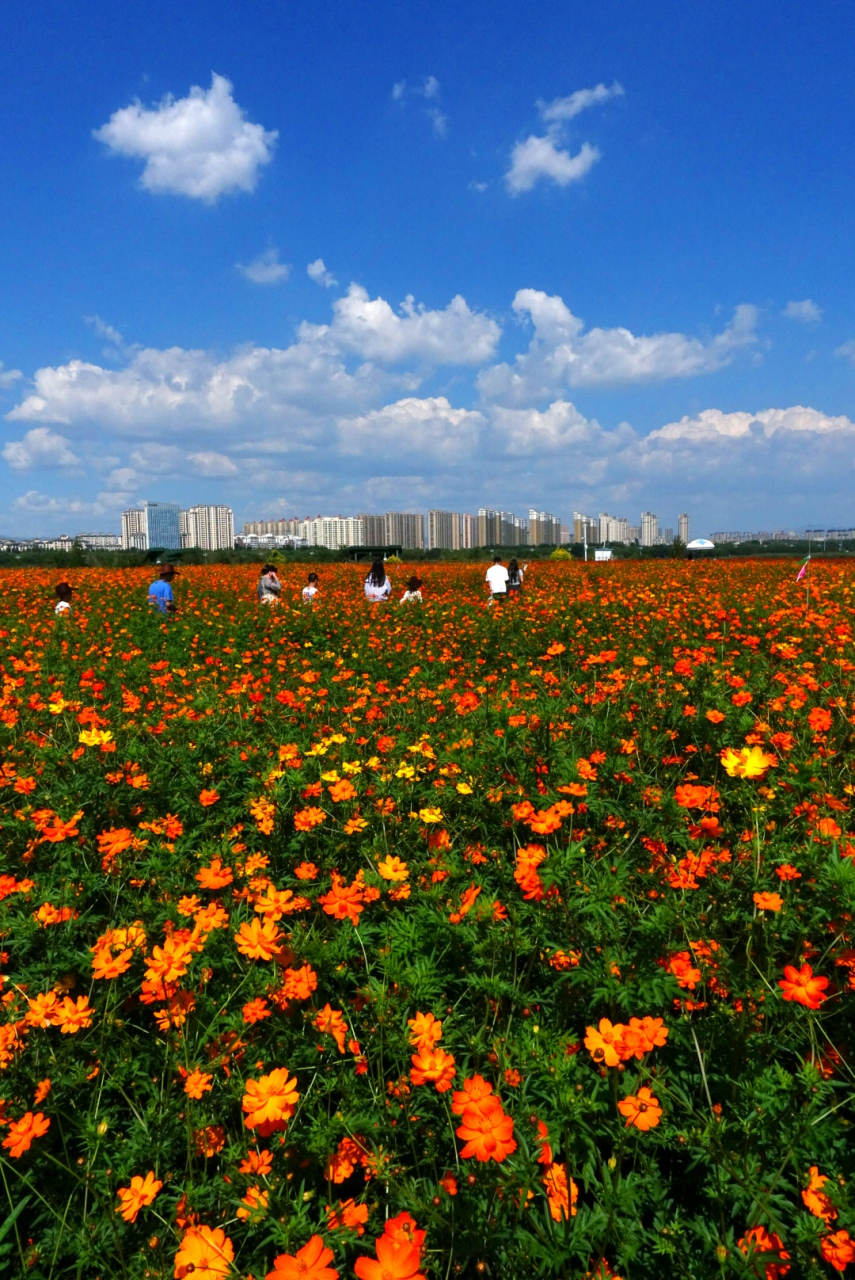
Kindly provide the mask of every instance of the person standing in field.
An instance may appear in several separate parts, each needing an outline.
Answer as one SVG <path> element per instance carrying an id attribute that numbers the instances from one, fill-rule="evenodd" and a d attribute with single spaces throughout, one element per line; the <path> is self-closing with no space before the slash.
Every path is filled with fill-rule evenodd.
<path id="1" fill-rule="evenodd" d="M 257 594 L 260 604 L 267 606 L 273 606 L 278 604 L 281 591 L 281 585 L 274 565 L 267 563 L 263 565 L 257 587 Z"/>
<path id="2" fill-rule="evenodd" d="M 492 606 L 495 602 L 503 603 L 507 595 L 508 571 L 502 564 L 500 555 L 495 554 L 492 565 L 487 571 L 485 579 L 490 588 L 491 596 L 488 607 Z"/>
<path id="3" fill-rule="evenodd" d="M 417 576 L 412 576 L 409 581 L 406 589 L 399 603 L 405 603 L 422 602 L 421 581 Z"/>
<path id="4" fill-rule="evenodd" d="M 364 591 L 366 599 L 372 603 L 382 602 L 389 599 L 392 589 L 392 584 L 386 574 L 385 566 L 382 560 L 375 560 L 364 584 Z"/>
<path id="5" fill-rule="evenodd" d="M 529 565 L 520 568 L 516 558 L 513 558 L 509 561 L 508 570 L 507 593 L 509 597 L 520 595 L 522 587 L 524 575 Z"/>
<path id="6" fill-rule="evenodd" d="M 315 601 L 319 593 L 319 578 L 317 572 L 311 572 L 308 576 L 307 584 L 302 591 L 302 601 L 311 603 Z"/>
<path id="7" fill-rule="evenodd" d="M 55 585 L 54 592 L 56 598 L 55 615 L 60 616 L 70 614 L 71 610 L 71 600 L 73 593 L 73 589 L 67 582 L 63 581 Z"/>
<path id="8" fill-rule="evenodd" d="M 178 610 L 175 604 L 172 586 L 176 571 L 174 565 L 165 565 L 160 570 L 158 579 L 150 585 L 148 592 L 148 603 L 156 605 L 160 613 L 174 613 Z"/>

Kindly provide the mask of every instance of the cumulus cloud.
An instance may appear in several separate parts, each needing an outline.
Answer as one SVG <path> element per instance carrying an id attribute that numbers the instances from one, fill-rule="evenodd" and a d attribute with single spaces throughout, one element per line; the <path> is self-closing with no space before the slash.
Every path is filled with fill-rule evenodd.
<path id="1" fill-rule="evenodd" d="M 427 455 L 440 462 L 449 463 L 468 459 L 476 447 L 486 419 L 478 412 L 453 407 L 445 396 L 424 399 L 406 398 L 365 415 L 340 420 L 338 428 L 338 448 L 343 454 L 382 458 L 392 454 L 401 462 L 415 455 Z"/>
<path id="2" fill-rule="evenodd" d="M 81 460 L 74 454 L 66 438 L 46 427 L 38 427 L 27 432 L 22 440 L 8 442 L 3 449 L 3 457 L 10 468 L 17 471 L 29 471 L 34 469 L 76 467 Z"/>
<path id="3" fill-rule="evenodd" d="M 431 310 L 416 304 L 412 296 L 405 298 L 398 313 L 382 298 L 371 299 L 363 287 L 352 283 L 347 294 L 334 303 L 334 318 L 331 326 L 302 326 L 300 334 L 329 336 L 339 348 L 356 352 L 368 360 L 391 363 L 414 359 L 434 364 L 479 365 L 493 354 L 501 333 L 498 324 L 485 314 L 471 311 L 461 295 L 456 295 L 444 310 Z"/>
<path id="4" fill-rule="evenodd" d="M 834 355 L 840 358 L 848 359 L 855 364 L 855 340 L 850 340 L 835 349 Z"/>
<path id="5" fill-rule="evenodd" d="M 15 382 L 21 379 L 23 375 L 21 371 L 16 369 L 12 369 L 6 370 L 2 361 L 0 361 L 0 388 L 12 386 Z"/>
<path id="6" fill-rule="evenodd" d="M 193 86 L 187 97 L 176 100 L 169 94 L 155 108 L 146 108 L 138 101 L 115 112 L 107 123 L 94 131 L 94 136 L 116 154 L 146 161 L 140 181 L 143 188 L 152 192 L 184 195 L 211 203 L 232 191 L 254 191 L 260 168 L 271 161 L 279 133 L 250 122 L 232 96 L 232 84 L 224 77 L 214 73 L 210 89 Z"/>
<path id="7" fill-rule="evenodd" d="M 237 474 L 238 468 L 234 462 L 227 456 L 221 453 L 209 451 L 204 451 L 189 454 L 187 460 L 196 475 L 208 478 L 216 478 L 229 476 Z"/>
<path id="8" fill-rule="evenodd" d="M 108 505 L 100 500 L 94 502 L 78 499 L 46 495 L 36 490 L 30 490 L 15 499 L 13 506 L 16 511 L 51 516 L 86 515 L 103 515 Z"/>
<path id="9" fill-rule="evenodd" d="M 278 249 L 270 248 L 259 255 L 248 264 L 236 263 L 237 269 L 245 278 L 253 283 L 261 285 L 271 285 L 281 283 L 288 279 L 291 269 L 290 265 L 279 262 Z"/>
<path id="10" fill-rule="evenodd" d="M 584 177 L 599 159 L 601 154 L 598 148 L 585 141 L 574 155 L 566 146 L 566 124 L 586 109 L 625 94 L 622 86 L 616 82 L 610 87 L 600 84 L 591 89 L 579 90 L 566 97 L 553 99 L 550 103 L 539 101 L 537 105 L 548 132 L 543 135 L 531 135 L 513 147 L 505 181 L 508 192 L 514 196 L 530 190 L 540 179 L 548 179 L 563 187 Z"/>
<path id="11" fill-rule="evenodd" d="M 513 365 L 503 363 L 482 371 L 477 381 L 483 397 L 511 404 L 538 403 L 566 387 L 574 387 L 643 382 L 673 378 L 683 378 L 711 372 L 726 365 L 740 349 L 756 344 L 757 309 L 747 304 L 737 307 L 732 320 L 722 332 L 705 341 L 678 333 L 661 333 L 639 337 L 626 328 L 594 328 L 586 332 L 584 322 L 573 314 L 561 298 L 534 289 L 522 289 L 514 297 L 513 308 L 519 317 L 528 317 L 535 329 L 528 351 L 517 356 Z"/>
<path id="12" fill-rule="evenodd" d="M 783 313 L 785 317 L 798 320 L 805 323 L 816 323 L 822 318 L 822 310 L 811 298 L 800 301 L 788 301 Z"/>
<path id="13" fill-rule="evenodd" d="M 319 258 L 308 264 L 306 270 L 309 277 L 316 283 L 325 288 L 329 288 L 335 286 L 338 282 L 335 276 L 327 270 L 323 258 Z"/>

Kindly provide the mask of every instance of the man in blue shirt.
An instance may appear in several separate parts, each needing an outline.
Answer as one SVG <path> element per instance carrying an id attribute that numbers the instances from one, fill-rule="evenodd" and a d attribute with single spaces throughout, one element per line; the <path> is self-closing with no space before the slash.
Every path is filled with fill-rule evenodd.
<path id="1" fill-rule="evenodd" d="M 171 565 L 167 565 L 162 568 L 158 579 L 150 585 L 148 593 L 149 604 L 156 604 L 159 611 L 163 613 L 174 613 L 176 609 L 173 592 L 171 584 L 175 575 L 175 568 Z"/>

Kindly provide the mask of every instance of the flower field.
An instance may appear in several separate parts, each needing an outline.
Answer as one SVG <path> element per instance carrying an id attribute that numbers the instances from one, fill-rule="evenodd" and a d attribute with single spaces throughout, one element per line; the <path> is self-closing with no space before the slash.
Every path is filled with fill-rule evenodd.
<path id="1" fill-rule="evenodd" d="M 0 1267 L 13 1276 L 400 1280 L 538 1276 L 580 1280 L 854 1275 L 855 912 L 853 567 L 830 560 L 810 567 L 810 601 L 789 562 L 533 564 L 522 599 L 486 609 L 482 565 L 421 564 L 424 605 L 366 605 L 357 565 L 324 566 L 318 605 L 300 605 L 303 567 L 284 569 L 281 606 L 258 608 L 252 568 L 211 566 L 180 571 L 174 618 L 148 612 L 144 570 L 72 571 L 73 615 L 54 619 L 50 582 L 29 571 L 1 571 L 0 865 Z"/>

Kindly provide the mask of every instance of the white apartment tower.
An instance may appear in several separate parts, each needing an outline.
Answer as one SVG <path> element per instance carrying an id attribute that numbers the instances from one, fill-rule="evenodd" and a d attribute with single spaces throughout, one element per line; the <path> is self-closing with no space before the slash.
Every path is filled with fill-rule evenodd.
<path id="1" fill-rule="evenodd" d="M 642 546 L 651 546 L 655 545 L 659 535 L 658 518 L 656 514 L 649 512 L 641 512 L 641 537 L 640 541 Z"/>
<path id="2" fill-rule="evenodd" d="M 684 545 L 689 543 L 689 514 L 682 513 L 678 515 L 678 538 Z"/>

